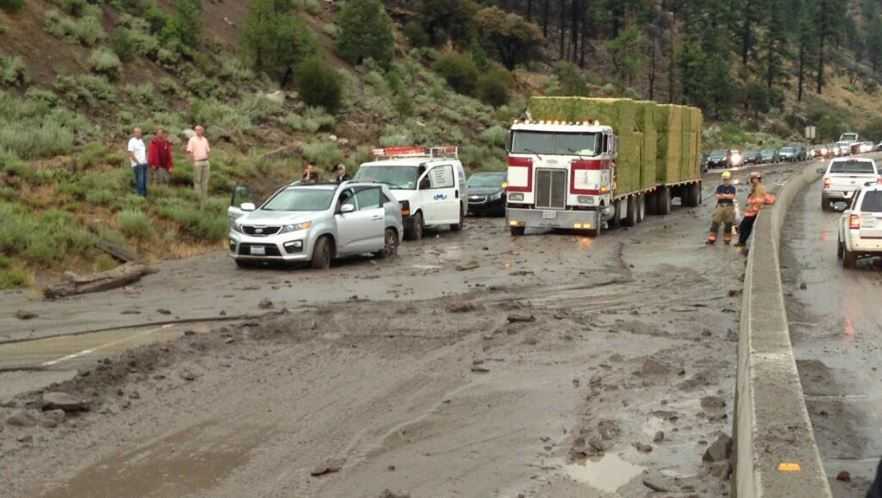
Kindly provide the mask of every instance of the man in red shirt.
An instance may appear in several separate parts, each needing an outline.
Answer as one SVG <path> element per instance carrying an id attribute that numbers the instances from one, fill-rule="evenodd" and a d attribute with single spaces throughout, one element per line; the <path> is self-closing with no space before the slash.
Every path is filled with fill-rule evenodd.
<path id="1" fill-rule="evenodd" d="M 164 129 L 158 128 L 155 135 L 149 144 L 148 153 L 148 163 L 152 171 L 151 177 L 155 179 L 156 183 L 166 185 L 169 183 L 171 173 L 173 169 L 173 162 L 172 145 L 167 139 Z"/>

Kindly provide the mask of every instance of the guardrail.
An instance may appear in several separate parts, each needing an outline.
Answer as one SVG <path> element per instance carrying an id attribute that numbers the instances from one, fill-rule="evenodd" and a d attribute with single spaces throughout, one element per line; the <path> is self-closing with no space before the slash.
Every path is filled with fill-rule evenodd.
<path id="1" fill-rule="evenodd" d="M 763 211 L 756 223 L 745 276 L 739 335 L 734 430 L 736 448 L 735 493 L 738 498 L 833 498 L 815 439 L 793 353 L 784 301 L 779 262 L 779 245 L 782 226 L 789 207 L 796 195 L 819 177 L 813 162 L 808 164 L 805 171 L 793 178 L 778 192 L 776 205 Z"/>

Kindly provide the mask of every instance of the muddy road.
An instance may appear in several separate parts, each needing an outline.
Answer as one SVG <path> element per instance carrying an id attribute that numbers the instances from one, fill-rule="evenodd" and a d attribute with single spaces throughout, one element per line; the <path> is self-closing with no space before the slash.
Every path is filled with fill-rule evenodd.
<path id="1" fill-rule="evenodd" d="M 420 243 L 403 245 L 401 257 L 388 261 L 350 260 L 326 272 L 276 269 L 241 271 L 222 255 L 164 265 L 161 272 L 128 289 L 52 303 L 39 302 L 24 294 L 2 296 L 0 327 L 7 340 L 141 324 L 141 328 L 110 331 L 86 345 L 89 336 L 0 345 L 0 364 L 41 369 L 0 373 L 0 383 L 13 378 L 23 387 L 35 376 L 59 375 L 58 384 L 36 391 L 0 394 L 0 497 L 326 497 L 369 498 L 407 496 L 414 498 L 728 496 L 728 463 L 702 461 L 706 452 L 720 457 L 720 435 L 730 432 L 735 369 L 736 323 L 745 260 L 729 247 L 704 245 L 711 203 L 697 209 L 677 209 L 669 217 L 650 217 L 638 228 L 614 230 L 594 239 L 565 234 L 538 234 L 512 239 L 501 219 L 470 219 L 463 234 L 443 232 Z M 145 330 L 176 317 L 197 320 L 221 316 L 262 315 L 145 335 Z M 52 390 L 71 394 L 88 411 L 47 410 Z M 134 335 L 136 330 L 152 340 L 101 346 Z M 771 185 L 782 182 L 791 166 L 766 176 Z M 10 316 L 22 308 L 39 316 L 25 322 Z M 704 187 L 707 199 L 715 179 Z"/>
<path id="2" fill-rule="evenodd" d="M 882 364 L 879 359 L 882 348 L 882 314 L 879 309 L 879 298 L 882 291 L 882 271 L 878 260 L 866 260 L 856 270 L 845 270 L 836 256 L 837 224 L 841 214 L 820 211 L 820 186 L 818 181 L 796 199 L 788 216 L 782 238 L 782 274 L 785 284 L 792 339 L 809 411 L 834 494 L 839 498 L 864 498 L 882 453 Z M 835 480 L 842 470 L 850 474 L 851 482 Z"/>

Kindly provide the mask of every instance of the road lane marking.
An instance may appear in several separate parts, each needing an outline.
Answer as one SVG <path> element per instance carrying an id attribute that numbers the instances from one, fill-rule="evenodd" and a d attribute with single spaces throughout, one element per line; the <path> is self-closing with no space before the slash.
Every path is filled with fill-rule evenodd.
<path id="1" fill-rule="evenodd" d="M 124 338 L 109 342 L 93 348 L 87 349 L 52 360 L 42 363 L 41 366 L 48 367 L 94 353 L 97 351 L 104 349 L 155 333 L 155 332 L 173 327 L 175 324 L 167 324 L 157 328 L 148 330 L 141 333 L 129 336 Z"/>

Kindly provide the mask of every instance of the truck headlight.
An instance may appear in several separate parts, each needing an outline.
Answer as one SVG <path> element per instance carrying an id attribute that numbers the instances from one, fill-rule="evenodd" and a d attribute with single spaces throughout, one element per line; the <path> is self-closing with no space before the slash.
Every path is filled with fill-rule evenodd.
<path id="1" fill-rule="evenodd" d="M 508 194 L 508 200 L 510 201 L 514 201 L 516 202 L 525 200 L 524 199 L 524 194 L 522 193 L 512 193 Z"/>
<path id="2" fill-rule="evenodd" d="M 278 233 L 282 234 L 292 232 L 309 229 L 312 225 L 312 221 L 301 222 L 303 223 L 283 225 Z"/>

